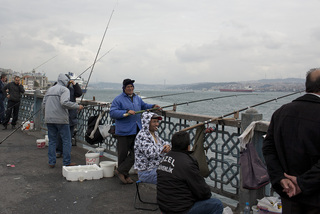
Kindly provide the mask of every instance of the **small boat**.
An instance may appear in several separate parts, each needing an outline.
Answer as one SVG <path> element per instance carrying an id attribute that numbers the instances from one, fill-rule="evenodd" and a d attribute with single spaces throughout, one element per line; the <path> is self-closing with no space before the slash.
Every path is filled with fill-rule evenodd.
<path id="1" fill-rule="evenodd" d="M 81 76 L 77 76 L 72 72 L 68 72 L 68 76 L 69 75 L 71 80 L 73 80 L 77 83 L 78 83 L 82 90 L 82 93 L 86 93 L 87 91 L 86 87 L 87 81 L 80 77 Z"/>

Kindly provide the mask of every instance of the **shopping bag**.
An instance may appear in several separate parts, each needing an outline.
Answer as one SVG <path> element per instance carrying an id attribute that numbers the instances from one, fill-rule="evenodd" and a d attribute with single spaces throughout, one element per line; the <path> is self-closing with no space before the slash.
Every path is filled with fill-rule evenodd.
<path id="1" fill-rule="evenodd" d="M 270 182 L 269 177 L 266 166 L 265 165 L 261 160 L 258 155 L 253 143 L 250 141 L 247 145 L 247 149 L 245 149 L 241 152 L 240 157 L 241 172 L 242 178 L 242 187 L 246 189 L 258 189 L 266 185 Z"/>

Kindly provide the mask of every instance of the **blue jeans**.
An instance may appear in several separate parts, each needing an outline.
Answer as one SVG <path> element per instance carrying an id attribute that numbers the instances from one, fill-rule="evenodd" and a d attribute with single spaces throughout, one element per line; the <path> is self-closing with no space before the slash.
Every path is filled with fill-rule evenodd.
<path id="1" fill-rule="evenodd" d="M 218 199 L 212 198 L 209 199 L 200 201 L 197 201 L 189 211 L 188 214 L 200 214 L 198 213 L 205 214 L 222 214 L 223 212 L 223 206 L 222 202 Z"/>
<path id="2" fill-rule="evenodd" d="M 145 183 L 148 183 L 157 184 L 157 174 L 156 172 L 157 168 L 155 168 L 149 171 L 138 171 L 138 176 L 139 180 Z"/>
<path id="3" fill-rule="evenodd" d="M 61 138 L 59 136 L 58 141 L 58 142 L 56 146 L 56 153 L 59 154 L 63 154 L 63 146 Z M 75 126 L 70 126 L 70 133 L 71 139 L 70 143 L 72 146 L 72 138 L 74 131 Z"/>
<path id="4" fill-rule="evenodd" d="M 49 144 L 48 151 L 49 165 L 55 165 L 56 163 L 56 145 L 58 142 L 58 137 L 60 136 L 62 141 L 63 149 L 63 165 L 69 165 L 71 161 L 71 138 L 69 124 L 56 124 L 48 123 L 47 126 L 48 130 Z"/>

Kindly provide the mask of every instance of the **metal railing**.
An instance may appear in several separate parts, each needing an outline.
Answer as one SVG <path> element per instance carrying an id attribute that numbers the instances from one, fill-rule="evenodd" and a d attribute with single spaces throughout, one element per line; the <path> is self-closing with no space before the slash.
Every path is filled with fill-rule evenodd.
<path id="1" fill-rule="evenodd" d="M 242 191 L 240 187 L 240 167 L 239 162 L 240 154 L 239 137 L 241 133 L 241 120 L 220 120 L 206 126 L 212 127 L 215 131 L 205 134 L 204 145 L 207 151 L 206 155 L 209 168 L 210 174 L 206 181 L 210 186 L 213 192 L 228 198 L 239 201 L 241 196 L 240 191 Z M 169 141 L 174 133 L 185 128 L 207 120 L 212 117 L 204 115 L 196 115 L 172 111 L 162 111 L 163 119 L 159 126 L 159 133 L 162 138 Z M 85 100 L 82 104 L 86 107 L 78 114 L 77 137 L 77 141 L 89 145 L 84 138 L 87 127 L 87 121 L 90 116 L 97 115 L 104 110 L 106 113 L 101 122 L 105 124 L 112 124 L 112 120 L 109 113 L 110 103 L 105 103 Z M 19 120 L 25 120 L 40 108 L 43 97 L 43 95 L 34 93 L 36 94 L 24 94 L 20 105 Z M 116 139 L 110 136 L 103 141 L 103 145 L 108 153 L 116 156 L 117 146 Z M 36 128 L 46 130 L 46 126 L 43 122 L 42 110 L 39 115 L 35 115 L 33 119 Z M 196 129 L 188 130 L 193 146 L 196 133 Z M 259 136 L 261 136 L 267 131 L 267 127 L 258 127 Z M 259 143 L 262 144 L 262 139 L 259 138 Z"/>

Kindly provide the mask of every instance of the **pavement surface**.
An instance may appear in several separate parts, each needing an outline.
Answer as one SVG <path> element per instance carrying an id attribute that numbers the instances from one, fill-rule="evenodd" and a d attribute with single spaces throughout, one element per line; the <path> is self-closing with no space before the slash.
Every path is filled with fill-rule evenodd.
<path id="1" fill-rule="evenodd" d="M 37 148 L 36 143 L 36 139 L 44 139 L 44 132 L 40 131 L 22 131 L 19 129 L 4 141 L 2 141 L 14 131 L 9 125 L 7 130 L 2 130 L 2 125 L 0 128 L 0 158 L 0 214 L 19 214 L 30 213 L 34 214 L 53 213 L 71 214 L 94 213 L 124 213 L 134 214 L 137 213 L 161 213 L 159 210 L 155 211 L 150 211 L 136 210 L 133 206 L 136 187 L 135 184 L 122 184 L 117 176 L 95 180 L 75 181 L 67 181 L 62 174 L 62 158 L 58 158 L 55 168 L 49 168 L 48 163 L 48 147 L 41 149 Z M 72 147 L 71 160 L 79 165 L 86 165 L 85 154 L 88 151 L 79 145 Z M 140 189 L 142 198 L 147 200 L 156 201 L 156 190 L 154 185 L 144 184 Z M 105 161 L 110 160 L 106 157 L 100 157 L 100 161 Z M 133 174 L 131 177 L 135 182 L 137 179 L 137 175 Z"/>

